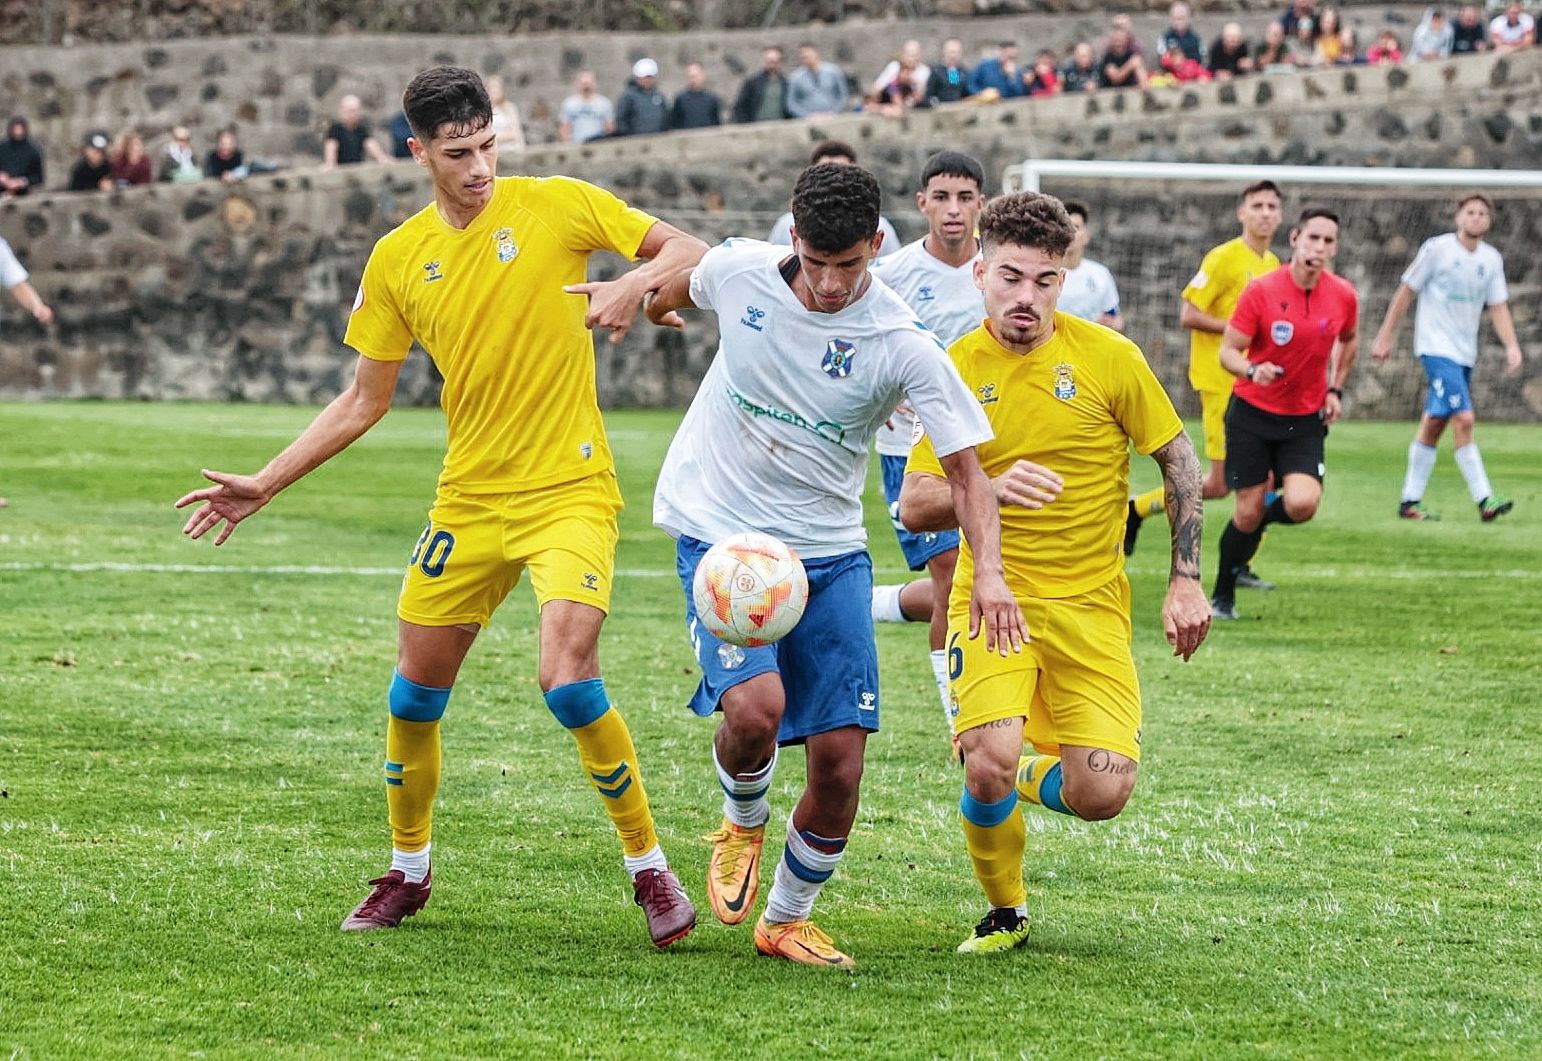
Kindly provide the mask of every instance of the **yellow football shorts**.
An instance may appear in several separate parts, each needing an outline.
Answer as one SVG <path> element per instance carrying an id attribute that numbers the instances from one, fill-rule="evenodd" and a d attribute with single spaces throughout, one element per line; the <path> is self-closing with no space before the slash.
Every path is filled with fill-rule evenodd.
<path id="1" fill-rule="evenodd" d="M 538 604 L 561 599 L 590 604 L 608 613 L 614 573 L 614 555 L 619 535 L 617 517 L 623 505 L 613 472 L 520 493 L 470 494 L 442 486 L 407 566 L 398 606 L 400 619 L 424 626 L 446 626 L 473 622 L 484 627 L 528 567 Z"/>
<path id="2" fill-rule="evenodd" d="M 1214 461 L 1224 461 L 1226 454 L 1225 429 L 1225 416 L 1232 394 L 1231 387 L 1223 389 L 1203 390 L 1198 391 L 1201 402 L 1204 443 L 1204 454 L 1207 459 Z"/>
<path id="3" fill-rule="evenodd" d="M 1042 754 L 1058 754 L 1062 745 L 1103 748 L 1139 761 L 1142 715 L 1140 689 L 1131 650 L 1130 587 L 1123 574 L 1086 593 L 1066 598 L 1018 597 L 1032 638 L 1020 654 L 987 652 L 984 635 L 969 640 L 967 612 L 950 611 L 947 643 L 951 694 L 957 705 L 955 733 L 1005 718 L 1026 716 L 1025 738 Z"/>

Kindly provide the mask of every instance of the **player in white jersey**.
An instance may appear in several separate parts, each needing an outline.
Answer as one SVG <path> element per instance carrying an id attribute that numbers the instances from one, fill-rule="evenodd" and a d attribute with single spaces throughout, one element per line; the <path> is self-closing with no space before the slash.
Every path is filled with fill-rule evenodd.
<path id="1" fill-rule="evenodd" d="M 816 145 L 810 155 L 809 166 L 825 162 L 850 165 L 857 165 L 856 151 L 847 142 L 836 140 L 825 140 Z M 768 243 L 791 247 L 793 239 L 793 214 L 789 211 L 779 216 L 773 224 L 767 237 Z M 879 232 L 884 237 L 878 253 L 878 257 L 885 257 L 897 252 L 901 246 L 899 237 L 888 217 L 879 214 Z"/>
<path id="2" fill-rule="evenodd" d="M 870 609 L 872 585 L 860 503 L 872 437 L 902 398 L 915 407 L 942 453 L 964 534 L 988 558 L 972 584 L 972 632 L 1000 653 L 1019 650 L 1027 630 L 1002 576 L 996 500 L 972 448 L 991 437 L 988 421 L 934 335 L 916 323 L 909 307 L 867 271 L 878 248 L 878 181 L 856 166 L 821 164 L 804 170 L 794 191 L 795 240 L 792 251 L 756 241 L 730 240 L 664 285 L 646 309 L 655 322 L 674 310 L 696 305 L 719 313 L 720 349 L 668 450 L 655 495 L 654 522 L 677 539 L 677 567 L 685 591 L 687 624 L 703 677 L 690 705 L 697 714 L 724 713 L 714 738 L 714 760 L 725 797 L 708 876 L 710 905 L 723 923 L 741 923 L 753 908 L 769 806 L 767 799 L 779 745 L 805 744 L 807 783 L 788 821 L 786 847 L 753 937 L 758 952 L 806 964 L 850 967 L 852 960 L 809 920 L 815 898 L 840 861 L 856 811 L 866 736 L 879 725 L 878 675 Z M 690 589 L 695 567 L 710 544 L 742 530 L 768 533 L 785 541 L 802 556 L 809 576 L 810 598 L 800 625 L 775 645 L 746 649 L 717 641 L 695 621 Z"/>
<path id="3" fill-rule="evenodd" d="M 975 223 L 983 203 L 983 170 L 976 158 L 945 150 L 931 157 L 923 168 L 916 204 L 930 224 L 928 234 L 873 264 L 872 273 L 904 299 L 919 320 L 947 346 L 978 327 L 984 316 L 983 298 L 974 280 L 974 265 L 980 255 Z M 916 533 L 906 530 L 898 521 L 897 506 L 916 421 L 908 405 L 902 404 L 879 430 L 874 444 L 880 456 L 885 500 L 907 565 L 914 571 L 926 570 L 928 576 L 902 585 L 875 586 L 872 617 L 877 621 L 928 621 L 930 637 L 930 662 L 950 734 L 953 706 L 949 691 L 946 651 L 947 605 L 958 554 L 959 533 L 955 530 Z"/>
<path id="4" fill-rule="evenodd" d="M 1524 360 L 1509 307 L 1502 255 L 1482 238 L 1492 225 L 1492 203 L 1483 195 L 1471 194 L 1459 203 L 1455 217 L 1456 231 L 1427 239 L 1404 274 L 1372 346 L 1373 358 L 1382 363 L 1390 356 L 1400 322 L 1413 298 L 1418 298 L 1414 332 L 1414 351 L 1424 367 L 1429 383 L 1427 403 L 1409 452 L 1399 516 L 1411 520 L 1438 520 L 1421 502 L 1436 462 L 1437 444 L 1449 421 L 1453 430 L 1455 459 L 1484 522 L 1492 521 L 1512 510 L 1513 501 L 1494 494 L 1473 436 L 1475 419 L 1469 381 L 1476 362 L 1483 307 L 1489 307 L 1495 332 L 1505 347 L 1508 374 L 1518 373 Z"/>
<path id="5" fill-rule="evenodd" d="M 1065 274 L 1058 306 L 1061 311 L 1123 332 L 1125 325 L 1121 312 L 1117 286 L 1111 271 L 1101 263 L 1085 257 L 1085 251 L 1090 242 L 1090 210 L 1085 203 L 1075 200 L 1065 200 L 1064 205 L 1072 220 L 1077 235 L 1065 254 Z"/>
<path id="6" fill-rule="evenodd" d="M 10 290 L 19 303 L 42 325 L 46 326 L 53 321 L 53 311 L 40 297 L 29 281 L 29 275 L 4 239 L 0 237 L 0 286 Z M 8 506 L 7 498 L 0 497 L 0 509 Z"/>

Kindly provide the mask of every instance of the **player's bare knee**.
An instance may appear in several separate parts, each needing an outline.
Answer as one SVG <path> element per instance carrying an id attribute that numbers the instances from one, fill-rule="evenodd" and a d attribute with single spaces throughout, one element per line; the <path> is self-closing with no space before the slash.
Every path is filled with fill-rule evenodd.
<path id="1" fill-rule="evenodd" d="M 1290 519 L 1296 523 L 1303 523 L 1312 519 L 1316 514 L 1320 501 L 1320 495 L 1314 497 L 1296 498 L 1286 497 L 1284 503 L 1285 510 Z"/>
<path id="2" fill-rule="evenodd" d="M 946 601 L 947 591 L 951 589 L 957 564 L 958 553 L 957 549 L 951 549 L 946 552 L 933 557 L 928 561 L 927 568 L 934 585 L 941 593 L 942 599 Z"/>
<path id="3" fill-rule="evenodd" d="M 1116 787 L 1102 784 L 1095 784 L 1085 791 L 1073 789 L 1068 782 L 1062 792 L 1063 800 L 1077 812 L 1078 816 L 1089 821 L 1099 821 L 1113 819 L 1123 810 L 1133 789 L 1133 777 L 1128 784 Z"/>
<path id="4" fill-rule="evenodd" d="M 965 784 L 971 794 L 978 800 L 985 803 L 995 803 L 1006 797 L 1015 787 L 1019 754 L 1007 754 L 1000 747 L 979 741 L 972 748 L 965 732 L 961 739 L 964 751 Z"/>
<path id="5" fill-rule="evenodd" d="M 724 725 L 728 729 L 734 743 L 740 747 L 773 750 L 785 707 L 785 701 L 778 685 L 752 680 L 727 690 L 723 695 Z"/>

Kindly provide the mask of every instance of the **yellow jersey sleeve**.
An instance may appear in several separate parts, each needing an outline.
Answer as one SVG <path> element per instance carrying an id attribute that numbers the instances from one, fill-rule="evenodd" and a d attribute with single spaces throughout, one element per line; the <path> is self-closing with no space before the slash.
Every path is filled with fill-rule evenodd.
<path id="1" fill-rule="evenodd" d="M 586 253 L 596 250 L 608 250 L 633 260 L 647 233 L 658 220 L 644 211 L 632 207 L 611 193 L 587 182 L 571 178 L 550 178 L 540 183 L 543 191 L 555 200 L 552 205 L 562 227 L 559 234 L 568 249 L 577 253 Z"/>
<path id="2" fill-rule="evenodd" d="M 1183 290 L 1182 297 L 1202 312 L 1211 313 L 1218 303 L 1232 287 L 1228 273 L 1231 261 L 1226 251 L 1228 245 L 1224 244 L 1211 249 L 1205 256 L 1198 271 Z"/>
<path id="3" fill-rule="evenodd" d="M 1113 416 L 1140 454 L 1148 455 L 1174 439 L 1184 428 L 1171 401 L 1138 346 L 1126 340 L 1118 351 L 1112 351 L 1113 367 L 1110 395 Z"/>
<path id="4" fill-rule="evenodd" d="M 344 343 L 366 358 L 381 361 L 402 361 L 408 356 L 414 337 L 401 309 L 396 285 L 401 272 L 401 265 L 387 237 L 376 243 L 367 261 L 345 332 Z"/>

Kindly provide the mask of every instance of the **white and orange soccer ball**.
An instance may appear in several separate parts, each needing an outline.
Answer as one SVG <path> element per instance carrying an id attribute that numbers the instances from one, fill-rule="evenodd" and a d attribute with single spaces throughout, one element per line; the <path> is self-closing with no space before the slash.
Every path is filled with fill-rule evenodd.
<path id="1" fill-rule="evenodd" d="M 698 621 L 719 640 L 743 647 L 759 647 L 778 641 L 792 631 L 804 613 L 808 598 L 808 580 L 802 562 L 786 544 L 771 536 L 751 531 L 730 536 L 712 546 L 703 556 L 693 578 L 693 598 Z"/>

